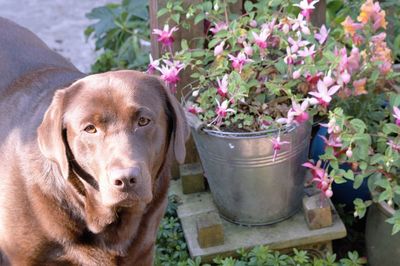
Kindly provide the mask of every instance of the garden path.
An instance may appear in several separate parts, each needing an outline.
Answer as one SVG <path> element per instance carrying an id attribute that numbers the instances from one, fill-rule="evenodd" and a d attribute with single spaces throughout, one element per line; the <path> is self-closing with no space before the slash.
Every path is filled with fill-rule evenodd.
<path id="1" fill-rule="evenodd" d="M 93 22 L 86 18 L 85 14 L 89 12 L 92 8 L 97 7 L 109 2 L 116 2 L 117 0 L 113 1 L 109 0 L 18 0 L 0 0 L 0 16 L 7 18 L 29 29 L 39 36 L 50 48 L 58 52 L 69 60 L 80 70 L 86 73 L 90 72 L 90 65 L 95 61 L 94 42 L 85 40 L 84 29 Z"/>

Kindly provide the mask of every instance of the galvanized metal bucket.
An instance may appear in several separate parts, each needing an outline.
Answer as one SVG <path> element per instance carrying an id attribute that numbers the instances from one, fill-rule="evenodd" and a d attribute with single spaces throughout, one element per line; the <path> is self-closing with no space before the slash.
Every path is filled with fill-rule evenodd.
<path id="1" fill-rule="evenodd" d="M 188 113 L 188 118 L 206 177 L 208 181 L 213 198 L 220 213 L 226 220 L 243 225 L 263 225 L 275 223 L 294 215 L 300 207 L 302 200 L 305 175 L 305 168 L 301 166 L 307 160 L 311 131 L 311 123 L 306 123 L 300 126 L 287 127 L 281 131 L 275 130 L 251 133 L 233 133 L 211 130 L 203 128 L 197 118 Z M 273 161 L 274 150 L 271 139 L 278 136 L 280 134 L 281 141 L 289 141 L 290 143 L 283 146 Z"/>

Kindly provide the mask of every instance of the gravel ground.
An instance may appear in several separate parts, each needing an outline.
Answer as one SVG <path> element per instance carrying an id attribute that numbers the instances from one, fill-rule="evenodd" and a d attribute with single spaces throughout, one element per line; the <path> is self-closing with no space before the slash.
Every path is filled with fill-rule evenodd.
<path id="1" fill-rule="evenodd" d="M 86 18 L 85 14 L 89 12 L 92 8 L 103 5 L 108 2 L 114 2 L 119 1 L 101 0 L 0 0 L 0 16 L 7 18 L 29 29 L 39 36 L 49 47 L 58 52 L 72 62 L 77 68 L 86 73 L 90 72 L 90 65 L 94 62 L 95 58 L 94 45 L 93 41 L 86 42 L 84 34 L 84 29 L 93 22 Z"/>

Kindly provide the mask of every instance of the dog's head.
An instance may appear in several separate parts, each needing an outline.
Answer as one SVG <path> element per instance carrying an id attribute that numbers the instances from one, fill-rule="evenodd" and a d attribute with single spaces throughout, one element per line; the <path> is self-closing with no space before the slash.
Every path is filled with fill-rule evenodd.
<path id="1" fill-rule="evenodd" d="M 174 156 L 180 162 L 184 161 L 185 151 L 185 141 L 189 134 L 183 112 L 178 102 L 165 88 L 158 78 L 133 71 L 117 71 L 88 76 L 76 82 L 66 89 L 57 91 L 49 108 L 45 114 L 43 121 L 38 130 L 38 141 L 40 149 L 43 155 L 57 164 L 60 174 L 66 179 L 77 176 L 82 187 L 77 186 L 76 182 L 72 182 L 80 193 L 98 206 L 110 208 L 127 207 L 142 208 L 152 201 L 153 197 L 154 182 L 163 166 Z"/>

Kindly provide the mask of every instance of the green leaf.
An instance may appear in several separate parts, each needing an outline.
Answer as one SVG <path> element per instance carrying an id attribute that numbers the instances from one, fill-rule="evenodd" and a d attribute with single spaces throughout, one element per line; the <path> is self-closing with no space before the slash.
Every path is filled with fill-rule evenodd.
<path id="1" fill-rule="evenodd" d="M 386 179 L 380 178 L 382 179 L 378 179 L 375 183 L 375 185 L 380 187 L 383 188 L 389 188 L 390 186 L 390 182 Z"/>
<path id="2" fill-rule="evenodd" d="M 370 204 L 371 206 L 371 201 L 364 202 L 363 200 L 357 198 L 353 201 L 356 213 L 356 215 L 360 218 L 364 217 L 366 213 L 367 208 Z"/>
<path id="3" fill-rule="evenodd" d="M 344 177 L 350 180 L 354 180 L 354 174 L 352 170 L 351 169 L 347 170 L 347 171 L 344 175 Z"/>
<path id="4" fill-rule="evenodd" d="M 181 42 L 181 49 L 184 50 L 188 50 L 189 49 L 188 44 L 186 39 L 182 39 Z"/>
<path id="5" fill-rule="evenodd" d="M 353 127 L 358 133 L 364 133 L 365 129 L 366 129 L 366 125 L 365 124 L 362 120 L 358 119 L 352 119 L 350 122 L 350 123 Z"/>
<path id="6" fill-rule="evenodd" d="M 360 174 L 359 174 L 355 176 L 354 181 L 353 187 L 354 189 L 358 189 L 362 184 L 364 179 L 364 175 Z"/>
<path id="7" fill-rule="evenodd" d="M 195 18 L 194 21 L 195 26 L 197 24 L 205 18 L 205 14 L 203 13 L 198 14 Z"/>
<path id="8" fill-rule="evenodd" d="M 98 20 L 98 22 L 90 26 L 94 28 L 95 36 L 99 36 L 111 29 L 115 27 L 114 20 L 117 15 L 118 17 L 120 10 L 119 12 L 113 8 L 112 8 L 108 5 L 106 6 L 98 7 L 91 10 L 92 11 L 88 13 L 87 12 L 86 17 L 93 20 Z"/>
<path id="9" fill-rule="evenodd" d="M 170 11 L 166 8 L 160 8 L 162 9 L 158 10 L 157 15 L 158 18 L 164 15 Z"/>
<path id="10" fill-rule="evenodd" d="M 180 14 L 178 13 L 174 13 L 176 14 L 173 14 L 172 13 L 171 18 L 175 23 L 179 24 L 180 20 Z"/>
<path id="11" fill-rule="evenodd" d="M 325 160 L 336 160 L 336 156 L 334 155 L 334 151 L 332 147 L 326 147 L 325 152 L 324 154 L 319 156 L 320 159 Z"/>
<path id="12" fill-rule="evenodd" d="M 211 48 L 212 48 L 221 42 L 221 40 L 217 39 L 213 39 L 209 42 L 208 47 Z"/>
<path id="13" fill-rule="evenodd" d="M 132 1 L 125 0 L 124 3 L 124 4 L 128 3 L 127 8 L 128 13 L 146 21 L 149 20 L 148 5 L 148 0 L 136 0 Z"/>
<path id="14" fill-rule="evenodd" d="M 399 131 L 399 126 L 398 126 L 395 124 L 392 123 L 388 123 L 384 125 L 382 131 L 383 129 L 383 132 L 387 135 L 388 135 L 392 133 L 398 133 Z"/>
<path id="15" fill-rule="evenodd" d="M 369 79 L 371 81 L 373 82 L 371 83 L 376 83 L 377 79 L 378 79 L 380 74 L 379 70 L 374 70 L 371 75 Z"/>
<path id="16" fill-rule="evenodd" d="M 380 154 L 375 154 L 371 157 L 370 162 L 371 165 L 379 164 L 383 164 L 385 160 L 385 159 L 384 155 Z"/>
<path id="17" fill-rule="evenodd" d="M 386 220 L 389 224 L 393 224 L 392 232 L 392 236 L 400 231 L 400 211 L 398 210 L 397 210 L 392 217 Z"/>
<path id="18" fill-rule="evenodd" d="M 390 189 L 386 189 L 385 191 L 381 192 L 378 198 L 378 201 L 381 202 L 386 201 L 392 198 L 392 194 Z"/>
<path id="19" fill-rule="evenodd" d="M 278 71 L 282 74 L 285 74 L 287 70 L 287 66 L 283 60 L 279 60 L 278 62 L 274 64 L 274 65 Z"/>
<path id="20" fill-rule="evenodd" d="M 250 1 L 246 1 L 244 5 L 245 10 L 248 14 L 254 7 L 254 4 Z"/>

